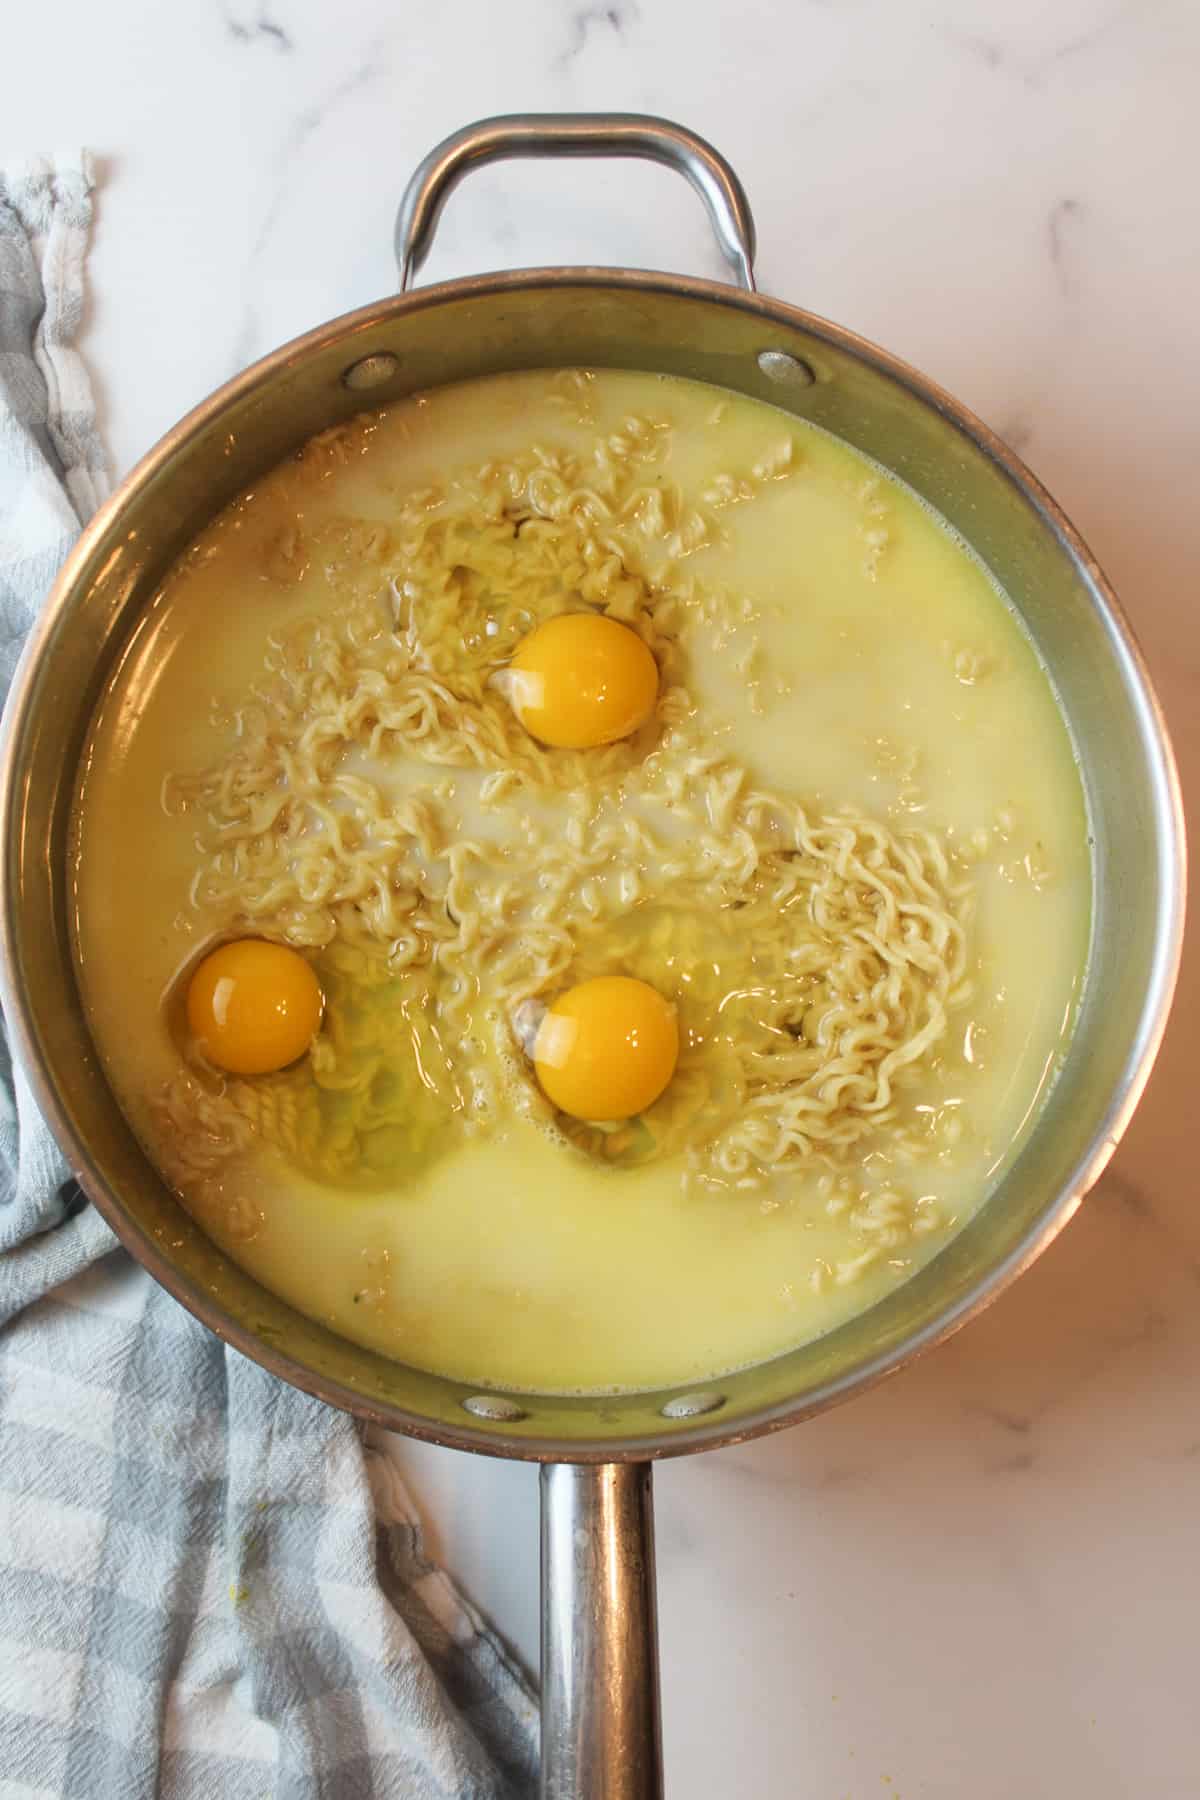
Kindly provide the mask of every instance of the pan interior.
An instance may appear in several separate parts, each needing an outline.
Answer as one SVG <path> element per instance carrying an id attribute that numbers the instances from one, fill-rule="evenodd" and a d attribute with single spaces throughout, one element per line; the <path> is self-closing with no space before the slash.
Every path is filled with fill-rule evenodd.
<path id="1" fill-rule="evenodd" d="M 90 1188 L 144 1262 L 209 1323 L 293 1380 L 387 1422 L 504 1453 L 606 1456 L 687 1447 L 814 1409 L 895 1363 L 962 1316 L 1057 1229 L 1119 1128 L 1155 1030 L 1171 959 L 1173 851 L 1171 792 L 1153 712 L 1135 661 L 1104 603 L 1098 576 L 1057 518 L 985 442 L 977 441 L 938 397 L 926 398 L 908 375 L 837 332 L 785 309 L 689 284 L 611 278 L 500 278 L 369 309 L 292 346 L 225 390 L 160 446 L 84 540 L 49 617 L 10 726 L 7 931 L 19 1022 L 44 1072 L 46 1100 L 73 1143 Z M 501 369 L 582 363 L 684 374 L 760 397 L 821 425 L 896 472 L 974 545 L 1020 611 L 1054 683 L 1080 754 L 1095 839 L 1096 903 L 1091 967 L 1073 1047 L 1034 1133 L 985 1208 L 930 1266 L 875 1307 L 823 1338 L 697 1395 L 666 1392 L 594 1399 L 482 1396 L 355 1348 L 299 1316 L 237 1270 L 195 1229 L 146 1163 L 99 1075 L 71 974 L 65 887 L 70 778 L 95 702 L 136 617 L 179 548 L 238 490 L 321 427 L 361 410 L 364 395 L 342 379 L 366 357 L 396 358 L 372 401 Z"/>

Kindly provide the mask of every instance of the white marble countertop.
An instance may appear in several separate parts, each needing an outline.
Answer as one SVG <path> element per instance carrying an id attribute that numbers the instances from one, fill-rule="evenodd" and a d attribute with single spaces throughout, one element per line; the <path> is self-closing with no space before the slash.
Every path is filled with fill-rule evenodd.
<path id="1" fill-rule="evenodd" d="M 85 343 L 118 471 L 209 389 L 284 338 L 390 289 L 392 214 L 407 173 L 440 136 L 474 117 L 514 108 L 653 110 L 712 136 L 738 167 L 758 215 L 762 287 L 858 329 L 929 371 L 1017 444 L 1086 534 L 1123 596 L 1166 700 L 1186 783 L 1200 777 L 1200 507 L 1195 503 L 1200 240 L 1195 197 L 1200 14 L 1191 0 L 841 0 L 452 1 L 440 7 L 324 0 L 66 0 L 5 10 L 2 150 L 90 144 L 102 178 Z M 1200 1222 L 1193 1145 L 1200 983 L 1193 955 L 1158 1072 L 1114 1168 L 1040 1265 L 980 1321 L 920 1365 L 853 1405 L 769 1440 L 659 1469 L 658 1514 L 666 1758 L 672 1794 L 868 1800 L 1011 1800 L 1012 1796 L 1183 1797 L 1198 1791 L 1195 1690 L 1200 1499 Z M 588 260 L 720 273 L 695 199 L 664 170 L 509 166 L 482 174 L 450 203 L 427 278 L 524 263 Z M 396 1452 L 428 1517 L 432 1544 L 531 1663 L 536 1660 L 536 1477 L 534 1471 L 404 1444 Z"/>

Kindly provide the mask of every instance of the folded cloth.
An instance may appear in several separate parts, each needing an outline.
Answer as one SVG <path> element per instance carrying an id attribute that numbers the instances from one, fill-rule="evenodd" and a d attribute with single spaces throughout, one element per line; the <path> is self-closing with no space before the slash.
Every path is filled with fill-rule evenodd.
<path id="1" fill-rule="evenodd" d="M 209 1334 L 131 1261 L 76 1187 L 0 1035 L 0 1794 L 7 1800 L 333 1800 L 517 1799 L 535 1786 L 537 1705 L 514 1662 L 445 1575 L 423 1556 L 419 1524 L 398 1475 L 349 1418 L 280 1383 Z M 104 467 L 85 370 L 71 345 L 80 319 L 92 183 L 88 159 L 75 156 L 0 170 L 0 700 L 6 694 L 20 644 L 73 537 L 104 491 Z"/>

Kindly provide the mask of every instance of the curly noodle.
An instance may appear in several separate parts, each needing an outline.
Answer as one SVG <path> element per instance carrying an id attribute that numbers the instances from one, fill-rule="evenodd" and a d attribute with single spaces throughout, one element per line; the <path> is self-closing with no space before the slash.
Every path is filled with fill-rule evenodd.
<path id="1" fill-rule="evenodd" d="M 186 1067 L 162 1102 L 179 1174 L 200 1182 L 259 1137 L 334 1182 L 393 1173 L 463 1131 L 486 1129 L 515 1105 L 550 1121 L 514 1039 L 514 1018 L 573 980 L 619 968 L 651 980 L 679 1003 L 684 1047 L 675 1081 L 640 1121 L 556 1124 L 579 1148 L 610 1163 L 680 1154 L 687 1179 L 756 1187 L 775 1171 L 821 1166 L 837 1172 L 867 1140 L 907 1142 L 906 1091 L 936 1057 L 951 1012 L 966 1001 L 970 888 L 939 837 L 847 812 L 814 817 L 791 796 L 759 790 L 739 762 L 715 753 L 687 690 L 687 633 L 748 615 L 745 598 L 708 588 L 683 568 L 689 553 L 718 535 L 720 507 L 745 501 L 798 467 L 790 437 L 747 472 L 715 478 L 698 509 L 661 472 L 668 430 L 655 420 L 631 418 L 582 457 L 548 446 L 462 473 L 442 488 L 408 496 L 389 530 L 341 522 L 307 540 L 296 530 L 270 547 L 273 579 L 324 560 L 331 604 L 270 643 L 263 676 L 237 716 L 229 753 L 213 768 L 167 779 L 165 804 L 192 814 L 202 848 L 192 899 L 235 931 L 257 931 L 314 953 L 327 994 L 326 1027 L 302 1066 L 250 1083 Z M 634 739 L 592 752 L 545 750 L 523 731 L 493 680 L 525 632 L 562 608 L 605 610 L 642 636 L 661 669 L 658 711 Z M 936 1210 L 891 1188 L 855 1201 L 840 1175 L 828 1203 L 851 1218 L 873 1255 L 937 1222 Z M 337 459 L 349 426 L 313 442 L 308 455 Z M 562 404 L 586 407 L 586 394 L 566 384 Z"/>

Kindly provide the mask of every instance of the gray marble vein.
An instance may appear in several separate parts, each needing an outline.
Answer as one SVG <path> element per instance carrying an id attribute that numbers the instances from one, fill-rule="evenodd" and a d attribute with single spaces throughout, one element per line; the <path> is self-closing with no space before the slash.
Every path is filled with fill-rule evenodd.
<path id="1" fill-rule="evenodd" d="M 273 161 L 271 190 L 245 266 L 244 282 L 247 296 L 230 355 L 230 373 L 237 373 L 266 348 L 259 340 L 259 324 L 253 291 L 254 277 L 291 192 L 290 183 L 296 159 L 307 142 L 325 127 L 339 110 L 385 73 L 384 42 L 381 36 L 373 39 L 362 58 L 321 97 L 309 104 L 295 116 Z"/>
<path id="2" fill-rule="evenodd" d="M 242 44 L 265 44 L 283 54 L 292 52 L 296 48 L 292 36 L 278 21 L 271 17 L 264 4 L 244 15 L 227 7 L 224 13 L 225 22 L 230 37 L 236 42 Z"/>
<path id="3" fill-rule="evenodd" d="M 1073 197 L 1063 197 L 1055 202 L 1049 213 L 1046 230 L 1048 252 L 1059 290 L 1065 300 L 1078 300 L 1080 290 L 1077 257 L 1079 235 L 1086 221 L 1086 211 L 1081 201 Z"/>
<path id="4" fill-rule="evenodd" d="M 590 40 L 598 34 L 605 34 L 619 42 L 624 41 L 627 31 L 640 18 L 638 0 L 601 0 L 601 3 L 570 7 L 566 23 L 566 41 L 554 61 L 554 67 L 560 71 L 566 70 L 583 54 Z"/>

